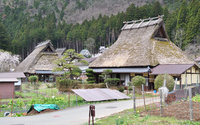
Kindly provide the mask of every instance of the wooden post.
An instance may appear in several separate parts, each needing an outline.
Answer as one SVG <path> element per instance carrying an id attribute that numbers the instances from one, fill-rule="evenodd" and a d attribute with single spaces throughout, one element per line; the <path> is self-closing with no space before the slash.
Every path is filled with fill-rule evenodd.
<path id="1" fill-rule="evenodd" d="M 136 112 L 136 103 L 135 92 L 135 88 L 136 87 L 132 86 L 133 94 L 132 99 L 133 97 L 133 108 L 135 114 Z"/>
<path id="2" fill-rule="evenodd" d="M 190 84 L 191 86 L 193 82 L 192 79 L 192 74 L 193 76 L 192 71 L 191 69 L 191 75 L 190 73 L 191 77 L 191 84 Z"/>
<path id="3" fill-rule="evenodd" d="M 199 79 L 199 75 L 197 75 L 197 81 L 196 85 L 198 88 Z"/>
<path id="4" fill-rule="evenodd" d="M 142 83 L 142 94 L 144 102 L 144 107 L 146 112 L 146 106 L 145 101 L 145 97 L 144 93 L 145 95 L 144 90 L 144 85 Z"/>
<path id="5" fill-rule="evenodd" d="M 187 72 L 185 75 L 185 85 L 187 89 Z"/>
<path id="6" fill-rule="evenodd" d="M 192 88 L 189 88 L 189 106 L 190 118 L 191 122 L 193 119 L 193 110 L 192 97 Z"/>
<path id="7" fill-rule="evenodd" d="M 70 91 L 68 94 L 68 105 L 70 108 Z"/>
<path id="8" fill-rule="evenodd" d="M 182 76 L 181 78 L 182 73 L 180 76 L 180 89 L 182 89 Z"/>
<path id="9" fill-rule="evenodd" d="M 12 117 L 13 107 L 13 99 L 14 93 L 12 96 L 12 102 L 11 111 L 11 115 Z"/>
<path id="10" fill-rule="evenodd" d="M 164 76 L 163 87 L 166 87 L 166 73 Z"/>
<path id="11" fill-rule="evenodd" d="M 91 112 L 89 107 L 89 116 L 88 125 L 90 125 L 90 122 Z"/>
<path id="12" fill-rule="evenodd" d="M 162 116 L 163 112 L 163 106 L 162 102 L 163 98 L 162 100 L 163 93 L 161 88 L 160 90 L 160 116 Z"/>
<path id="13" fill-rule="evenodd" d="M 1 104 L 1 94 L 0 96 L 0 106 Z M 1 105 L 0 107 L 0 113 L 1 111 Z"/>

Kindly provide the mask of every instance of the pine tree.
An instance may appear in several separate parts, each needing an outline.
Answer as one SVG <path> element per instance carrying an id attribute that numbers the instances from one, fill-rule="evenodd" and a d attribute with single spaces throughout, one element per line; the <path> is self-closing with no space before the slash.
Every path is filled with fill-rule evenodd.
<path id="1" fill-rule="evenodd" d="M 176 24 L 177 27 L 176 28 L 177 30 L 181 28 L 184 28 L 185 27 L 187 12 L 187 4 L 185 0 L 183 0 L 183 1 L 180 8 L 178 12 L 177 21 L 177 26 Z"/>
<path id="2" fill-rule="evenodd" d="M 10 42 L 9 36 L 8 33 L 7 33 L 5 28 L 3 24 L 1 22 L 0 25 L 0 49 L 7 50 L 11 49 L 9 48 Z"/>
<path id="3" fill-rule="evenodd" d="M 164 14 L 163 13 L 162 7 L 158 1 L 153 4 L 152 13 L 151 17 L 155 17 L 156 16 Z"/>

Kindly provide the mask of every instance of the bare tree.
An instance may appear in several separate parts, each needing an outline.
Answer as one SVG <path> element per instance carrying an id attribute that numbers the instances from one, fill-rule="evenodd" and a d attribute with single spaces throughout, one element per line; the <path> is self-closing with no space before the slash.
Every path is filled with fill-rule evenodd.
<path id="1" fill-rule="evenodd" d="M 1 63 L 0 68 L 0 72 L 4 72 L 9 71 L 15 70 L 14 69 L 19 63 L 19 56 L 17 55 L 13 55 L 9 52 L 1 50 L 0 51 L 0 65 Z"/>
<path id="2" fill-rule="evenodd" d="M 83 43 L 85 44 L 85 48 L 88 49 L 91 54 L 95 53 L 94 52 L 95 46 L 95 40 L 93 38 L 89 38 Z"/>

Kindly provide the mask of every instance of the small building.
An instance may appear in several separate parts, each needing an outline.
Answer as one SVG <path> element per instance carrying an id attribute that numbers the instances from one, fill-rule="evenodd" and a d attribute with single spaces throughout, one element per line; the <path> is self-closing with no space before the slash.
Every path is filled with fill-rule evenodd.
<path id="1" fill-rule="evenodd" d="M 89 65 L 89 68 L 93 69 L 96 74 L 96 82 L 100 82 L 101 78 L 98 76 L 104 71 L 102 70 L 108 69 L 112 70 L 111 77 L 116 77 L 121 79 L 121 81 L 124 85 L 128 85 L 128 83 L 133 77 L 137 75 L 144 76 L 146 79 L 146 89 L 150 90 L 154 88 L 154 79 L 157 74 L 155 73 L 151 74 L 151 70 L 158 66 L 162 66 L 162 74 L 167 69 L 161 65 L 167 65 L 170 67 L 174 66 L 176 67 L 182 65 L 188 64 L 192 67 L 182 69 L 185 70 L 181 74 L 190 69 L 194 66 L 196 73 L 199 74 L 199 67 L 193 65 L 196 63 L 191 60 L 183 53 L 181 49 L 177 47 L 174 43 L 170 41 L 164 26 L 164 22 L 162 16 L 155 17 L 141 20 L 136 20 L 125 22 L 124 26 L 122 27 L 121 32 L 116 42 L 100 56 Z M 184 78 L 182 77 L 180 83 L 184 84 Z M 180 78 L 180 73 L 179 76 Z"/>
<path id="2" fill-rule="evenodd" d="M 15 70 L 17 72 L 24 72 L 27 78 L 28 77 L 31 75 L 38 75 L 40 81 L 48 82 L 55 81 L 55 76 L 54 78 L 55 72 L 54 74 L 53 70 L 56 66 L 55 61 L 56 60 L 59 58 L 58 54 L 55 50 L 50 40 L 49 40 L 42 42 L 37 45 L 30 55 L 29 55 L 19 64 Z"/>
<path id="3" fill-rule="evenodd" d="M 200 81 L 200 71 L 199 67 L 195 64 L 163 64 L 159 65 L 152 69 L 150 75 L 157 76 L 155 75 L 165 74 L 169 74 L 173 76 L 176 81 L 177 79 L 177 86 L 179 86 L 179 88 L 185 88 L 183 87 L 188 86 L 195 85 L 200 82 L 199 79 Z"/>
<path id="4" fill-rule="evenodd" d="M 0 74 L 0 78 L 9 78 L 7 79 L 12 78 L 16 78 L 17 80 L 18 81 L 14 83 L 15 89 L 16 90 L 21 90 L 21 83 L 23 78 L 24 80 L 25 76 L 23 72 L 1 72 Z"/>
<path id="5" fill-rule="evenodd" d="M 19 81 L 15 78 L 0 78 L 0 99 L 14 98 L 12 97 L 14 97 L 15 86 L 14 88 L 14 83 L 18 82 Z"/>

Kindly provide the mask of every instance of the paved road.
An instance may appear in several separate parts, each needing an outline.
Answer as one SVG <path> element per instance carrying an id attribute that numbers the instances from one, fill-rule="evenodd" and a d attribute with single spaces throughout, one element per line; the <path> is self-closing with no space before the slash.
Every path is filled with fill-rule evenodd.
<path id="1" fill-rule="evenodd" d="M 88 119 L 89 106 L 87 105 L 83 105 L 85 106 L 76 107 L 54 112 L 37 115 L 33 116 L 19 117 L 6 117 L 0 118 L 0 125 L 81 125 L 85 123 L 87 123 Z M 129 109 L 133 107 L 133 101 L 131 100 L 126 100 L 124 101 L 120 101 L 104 103 L 95 104 L 96 110 L 96 117 L 94 118 L 99 118 L 111 115 L 111 114 L 116 113 L 122 111 L 126 109 Z M 160 101 L 159 100 L 159 98 L 150 98 L 146 99 L 146 104 L 147 104 Z M 141 99 L 137 99 L 136 102 L 136 106 L 140 106 L 143 105 L 143 100 Z"/>

